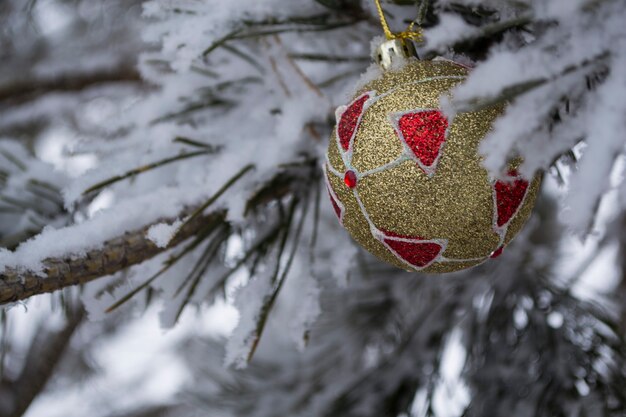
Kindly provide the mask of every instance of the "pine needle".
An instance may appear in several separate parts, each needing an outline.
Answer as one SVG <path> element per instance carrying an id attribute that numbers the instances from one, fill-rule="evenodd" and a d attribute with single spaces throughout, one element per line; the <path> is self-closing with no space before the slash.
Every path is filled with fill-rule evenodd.
<path id="1" fill-rule="evenodd" d="M 305 220 L 307 216 L 309 201 L 309 194 L 307 194 L 299 222 L 292 240 L 292 249 L 286 264 L 279 278 L 271 295 L 265 301 L 261 309 L 257 323 L 257 327 L 255 330 L 255 335 L 247 358 L 247 362 L 251 361 L 255 353 L 270 314 L 276 300 L 282 288 L 292 264 L 298 247 Z M 290 212 L 289 223 L 293 218 L 293 214 Z M 296 201 L 292 206 L 295 211 Z M 277 263 L 280 265 L 280 254 Z M 287 229 L 285 235 L 289 234 Z"/>
<path id="2" fill-rule="evenodd" d="M 183 223 L 175 233 L 174 240 L 182 229 L 197 217 L 202 214 L 204 210 L 208 208 L 213 203 L 240 179 L 246 174 L 254 168 L 254 165 L 250 164 L 243 168 L 223 185 L 217 192 L 204 203 L 193 212 Z"/>
<path id="3" fill-rule="evenodd" d="M 215 229 L 223 220 L 219 217 L 217 221 L 205 225 L 203 229 L 201 229 L 195 239 L 179 253 L 167 260 L 163 268 L 162 268 L 155 274 L 131 291 L 105 310 L 106 313 L 110 313 L 128 301 L 141 291 L 146 288 L 159 277 L 173 266 L 184 257 L 191 252 L 207 238 L 208 238 Z"/>
<path id="4" fill-rule="evenodd" d="M 87 195 L 91 193 L 102 189 L 108 186 L 123 180 L 146 172 L 178 161 L 196 157 L 213 153 L 213 150 L 204 150 L 188 153 L 186 153 L 157 161 L 131 170 L 125 173 L 108 179 L 92 186 L 85 190 L 82 194 Z"/>
<path id="5" fill-rule="evenodd" d="M 179 143 L 199 148 L 203 148 L 212 153 L 215 153 L 221 150 L 223 148 L 220 146 L 213 146 L 212 144 L 206 143 L 192 139 L 180 136 L 178 136 L 172 141 L 175 143 Z"/>
<path id="6" fill-rule="evenodd" d="M 228 41 L 232 39 L 237 35 L 243 31 L 244 30 L 240 28 L 233 31 L 224 36 L 213 43 L 207 48 L 203 51 L 202 56 L 205 58 L 212 52 L 217 49 Z"/>
<path id="7" fill-rule="evenodd" d="M 241 267 L 254 255 L 258 255 L 255 261 L 255 263 L 259 261 L 267 250 L 267 247 L 270 245 L 279 237 L 284 225 L 283 223 L 279 223 L 267 233 L 264 237 L 260 239 L 247 251 L 245 253 L 243 257 L 237 261 L 237 263 L 219 278 L 209 292 L 210 295 L 215 294 L 219 288 L 225 287 L 227 281 L 230 276 Z"/>
<path id="8" fill-rule="evenodd" d="M 221 232 L 218 237 L 215 238 L 208 243 L 203 253 L 200 258 L 196 263 L 186 279 L 181 284 L 174 293 L 174 297 L 178 296 L 187 284 L 191 281 L 193 277 L 197 275 L 203 268 L 202 266 L 207 259 L 210 261 L 217 252 L 221 245 L 228 237 L 230 233 L 230 228 L 225 224 L 222 228 Z"/>
<path id="9" fill-rule="evenodd" d="M 417 16 L 415 20 L 418 26 L 422 26 L 426 18 L 430 5 L 430 0 L 419 0 L 417 6 Z"/>
<path id="10" fill-rule="evenodd" d="M 210 242 L 197 264 L 195 265 L 186 282 L 192 281 L 185 298 L 181 303 L 177 311 L 175 318 L 175 322 L 178 322 L 181 314 L 190 301 L 194 294 L 200 281 L 206 272 L 222 244 L 229 237 L 229 229 L 227 226 L 222 234 Z M 185 285 L 184 283 L 175 294 L 178 295 Z"/>
<path id="11" fill-rule="evenodd" d="M 27 168 L 25 164 L 22 162 L 15 156 L 11 153 L 3 149 L 0 149 L 0 155 L 4 156 L 8 161 L 12 163 L 21 171 L 26 171 Z"/>
<path id="12" fill-rule="evenodd" d="M 292 53 L 288 55 L 291 59 L 300 60 L 312 61 L 333 62 L 370 62 L 371 58 L 367 56 L 354 56 L 334 55 L 314 53 Z"/>
<path id="13" fill-rule="evenodd" d="M 259 71 L 259 73 L 264 74 L 265 70 L 262 65 L 249 54 L 247 54 L 240 50 L 228 44 L 224 44 L 222 47 L 227 51 L 240 58 L 246 62 Z"/>
<path id="14" fill-rule="evenodd" d="M 498 104 L 504 102 L 510 101 L 533 90 L 559 78 L 564 77 L 577 71 L 585 69 L 591 66 L 597 66 L 610 56 L 610 52 L 604 51 L 594 58 L 575 65 L 568 66 L 560 73 L 550 78 L 537 78 L 520 82 L 504 88 L 498 96 L 482 97 L 459 103 L 459 112 L 478 111 Z"/>
<path id="15" fill-rule="evenodd" d="M 282 234 L 282 238 L 279 245 L 278 252 L 276 258 L 276 267 L 271 281 L 273 285 L 278 279 L 280 271 L 282 256 L 287 243 L 291 226 L 295 212 L 299 202 L 298 198 L 293 198 L 286 218 L 284 221 L 284 225 Z"/>

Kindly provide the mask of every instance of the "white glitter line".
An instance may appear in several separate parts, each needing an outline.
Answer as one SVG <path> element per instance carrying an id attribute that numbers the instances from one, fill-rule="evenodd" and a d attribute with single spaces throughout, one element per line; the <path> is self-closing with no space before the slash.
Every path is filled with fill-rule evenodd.
<path id="1" fill-rule="evenodd" d="M 415 271 L 421 271 L 429 267 L 433 264 L 439 262 L 443 259 L 443 254 L 447 248 L 448 242 L 446 239 L 423 240 L 387 236 L 375 226 L 374 222 L 371 219 L 355 187 L 353 191 L 354 196 L 359 206 L 361 212 L 368 223 L 372 236 L 381 243 L 400 261 Z M 391 240 L 409 243 L 431 243 L 438 244 L 441 248 L 437 256 L 431 261 L 423 267 L 419 267 L 411 264 L 404 259 L 384 241 L 387 240 Z"/>
<path id="2" fill-rule="evenodd" d="M 393 93 L 399 89 L 407 85 L 415 85 L 432 81 L 443 80 L 463 80 L 467 78 L 467 76 L 438 76 L 436 77 L 430 77 L 419 80 L 401 85 L 391 89 L 377 97 L 379 99 L 387 96 Z M 440 108 L 436 110 L 441 110 Z"/>
<path id="3" fill-rule="evenodd" d="M 345 174 L 337 170 L 332 166 L 328 157 L 328 155 L 326 155 L 326 164 L 324 165 L 324 169 L 327 170 L 328 170 L 334 175 L 340 178 L 343 178 Z"/>
<path id="4" fill-rule="evenodd" d="M 358 174 L 357 175 L 358 178 L 362 178 L 391 169 L 397 166 L 406 161 L 410 160 L 412 159 L 403 152 L 397 159 L 391 162 L 377 168 Z"/>
<path id="5" fill-rule="evenodd" d="M 389 95 L 401 88 L 407 85 L 414 85 L 439 80 L 464 80 L 467 76 L 438 76 L 436 77 L 430 77 L 419 80 L 396 87 L 378 96 L 376 90 L 366 91 L 347 105 L 339 106 L 335 111 L 336 119 L 335 134 L 337 146 L 344 164 L 352 170 L 351 164 L 354 142 L 361 123 L 362 118 L 369 107 L 373 106 L 376 102 Z M 347 151 L 344 151 L 339 138 L 338 127 L 344 112 L 354 103 L 367 94 L 370 96 L 364 103 L 362 111 L 357 120 L 356 125 L 349 142 L 349 147 Z"/>
<path id="6" fill-rule="evenodd" d="M 489 259 L 491 255 L 487 255 L 489 256 L 473 258 L 461 259 L 457 259 L 442 257 L 442 262 L 458 263 L 469 262 L 485 261 Z"/>
<path id="7" fill-rule="evenodd" d="M 429 267 L 435 263 L 441 262 L 442 253 L 446 250 L 443 246 L 438 255 L 432 260 L 425 265 L 421 267 L 416 266 L 411 264 L 407 261 L 401 257 L 399 255 L 396 251 L 392 249 L 390 245 L 383 240 L 379 242 L 381 242 L 396 258 L 415 271 L 419 272 Z M 423 241 L 419 241 L 419 243 L 435 243 L 437 242 Z"/>
<path id="8" fill-rule="evenodd" d="M 376 227 L 372 220 L 370 218 L 359 196 L 358 192 L 356 188 L 353 189 L 353 194 L 357 202 L 364 217 L 368 223 L 369 227 L 370 227 L 370 231 L 374 237 L 378 239 L 377 237 L 377 233 L 381 233 L 380 232 Z"/>
<path id="9" fill-rule="evenodd" d="M 373 237 L 380 242 L 400 261 L 414 270 L 419 272 L 431 266 L 436 263 L 444 263 L 448 262 L 452 263 L 473 262 L 486 262 L 490 257 L 490 255 L 483 257 L 460 259 L 447 258 L 443 255 L 448 247 L 448 239 L 420 240 L 386 236 L 383 232 L 379 230 L 369 216 L 356 188 L 353 190 L 353 194 L 359 206 L 360 210 L 368 224 Z M 436 257 L 424 267 L 418 267 L 409 263 L 398 255 L 389 245 L 384 242 L 384 239 L 400 241 L 410 243 L 432 243 L 439 244 L 442 248 L 437 257 Z"/>
<path id="10" fill-rule="evenodd" d="M 358 179 L 391 169 L 408 160 L 415 161 L 429 177 L 433 176 L 447 140 L 452 122 L 448 124 L 444 141 L 435 160 L 431 166 L 425 166 L 414 154 L 408 145 L 398 126 L 399 118 L 404 114 L 428 111 L 442 111 L 438 109 L 416 109 L 390 114 L 389 118 L 403 145 L 404 151 L 397 159 L 387 164 L 360 174 L 351 164 L 355 139 L 365 112 L 378 101 L 407 85 L 414 85 L 439 80 L 464 80 L 467 76 L 438 76 L 426 78 L 399 86 L 377 96 L 374 90 L 363 93 L 347 106 L 341 106 L 337 108 L 336 115 L 337 123 L 335 129 L 336 144 L 346 169 L 354 172 Z M 421 271 L 437 263 L 486 262 L 490 256 L 476 258 L 460 259 L 447 258 L 442 255 L 448 247 L 448 240 L 444 239 L 422 240 L 387 236 L 377 228 L 367 212 L 356 188 L 354 188 L 353 193 L 362 214 L 369 225 L 372 236 L 381 243 L 401 262 L 416 271 Z M 390 240 L 409 243 L 433 243 L 442 246 L 439 254 L 429 263 L 421 268 L 409 263 L 398 255 L 384 240 Z M 349 149 L 344 152 L 338 133 L 338 127 L 344 112 L 355 102 L 365 95 L 369 95 L 357 120 L 356 125 L 349 142 Z M 518 208 L 506 224 L 500 227 L 497 226 L 497 201 L 495 189 L 495 182 L 492 182 L 492 194 L 494 202 L 493 229 L 500 237 L 500 242 L 498 248 L 502 246 L 509 226 L 513 219 L 524 204 L 528 194 L 527 190 Z M 341 214 L 340 223 L 343 223 L 345 208 L 330 185 L 327 175 L 324 180 L 334 201 L 340 209 Z M 324 170 L 342 179 L 345 174 L 338 171 L 331 165 L 327 153 Z"/>

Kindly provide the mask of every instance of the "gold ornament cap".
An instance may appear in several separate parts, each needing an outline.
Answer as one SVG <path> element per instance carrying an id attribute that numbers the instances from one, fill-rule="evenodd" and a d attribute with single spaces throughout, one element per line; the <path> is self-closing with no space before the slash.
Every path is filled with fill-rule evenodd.
<path id="1" fill-rule="evenodd" d="M 419 58 L 414 44 L 412 40 L 405 38 L 395 38 L 382 42 L 374 51 L 373 60 L 384 70 L 389 70 L 392 66 L 394 61 L 402 60 L 406 60 L 410 58 Z"/>

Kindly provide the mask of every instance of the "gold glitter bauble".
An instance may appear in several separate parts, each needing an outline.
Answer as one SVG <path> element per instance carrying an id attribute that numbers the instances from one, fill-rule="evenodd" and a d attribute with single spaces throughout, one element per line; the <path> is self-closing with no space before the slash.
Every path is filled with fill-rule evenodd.
<path id="1" fill-rule="evenodd" d="M 512 163 L 508 180 L 493 180 L 482 166 L 478 146 L 502 111 L 502 106 L 458 115 L 450 122 L 439 108 L 440 96 L 446 94 L 467 76 L 468 68 L 449 61 L 412 61 L 398 70 L 384 71 L 382 76 L 359 89 L 351 103 L 337 109 L 337 124 L 330 142 L 325 166 L 328 189 L 333 207 L 341 223 L 361 246 L 384 261 L 407 270 L 437 273 L 450 272 L 472 267 L 498 255 L 520 230 L 531 214 L 541 179 L 539 175 L 530 181 L 520 178 Z"/>

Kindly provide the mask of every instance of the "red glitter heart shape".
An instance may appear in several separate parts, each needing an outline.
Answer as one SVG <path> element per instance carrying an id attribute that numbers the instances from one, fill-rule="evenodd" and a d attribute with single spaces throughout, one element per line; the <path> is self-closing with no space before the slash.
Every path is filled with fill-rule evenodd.
<path id="1" fill-rule="evenodd" d="M 403 140 L 407 145 L 419 162 L 421 167 L 427 174 L 432 175 L 443 145 L 446 140 L 446 133 L 449 125 L 446 117 L 438 110 L 424 110 L 422 111 L 415 111 L 402 114 L 397 121 L 397 129 Z"/>
<path id="2" fill-rule="evenodd" d="M 342 148 L 345 152 L 350 148 L 350 144 L 352 140 L 359 123 L 363 110 L 366 101 L 370 98 L 370 94 L 364 94 L 351 103 L 341 115 L 338 122 L 337 129 L 337 133 Z"/>
<path id="3" fill-rule="evenodd" d="M 430 242 L 421 242 L 422 238 L 418 237 L 405 236 L 389 231 L 383 231 L 384 234 L 383 241 L 392 252 L 412 266 L 419 268 L 427 267 L 430 264 L 439 256 L 443 249 L 441 244 Z"/>
<path id="4" fill-rule="evenodd" d="M 519 177 L 517 171 L 513 170 L 507 174 L 511 177 L 516 178 L 512 181 L 497 181 L 494 186 L 497 210 L 497 219 L 496 223 L 499 228 L 507 224 L 515 214 L 523 202 L 529 186 L 529 182 Z"/>

